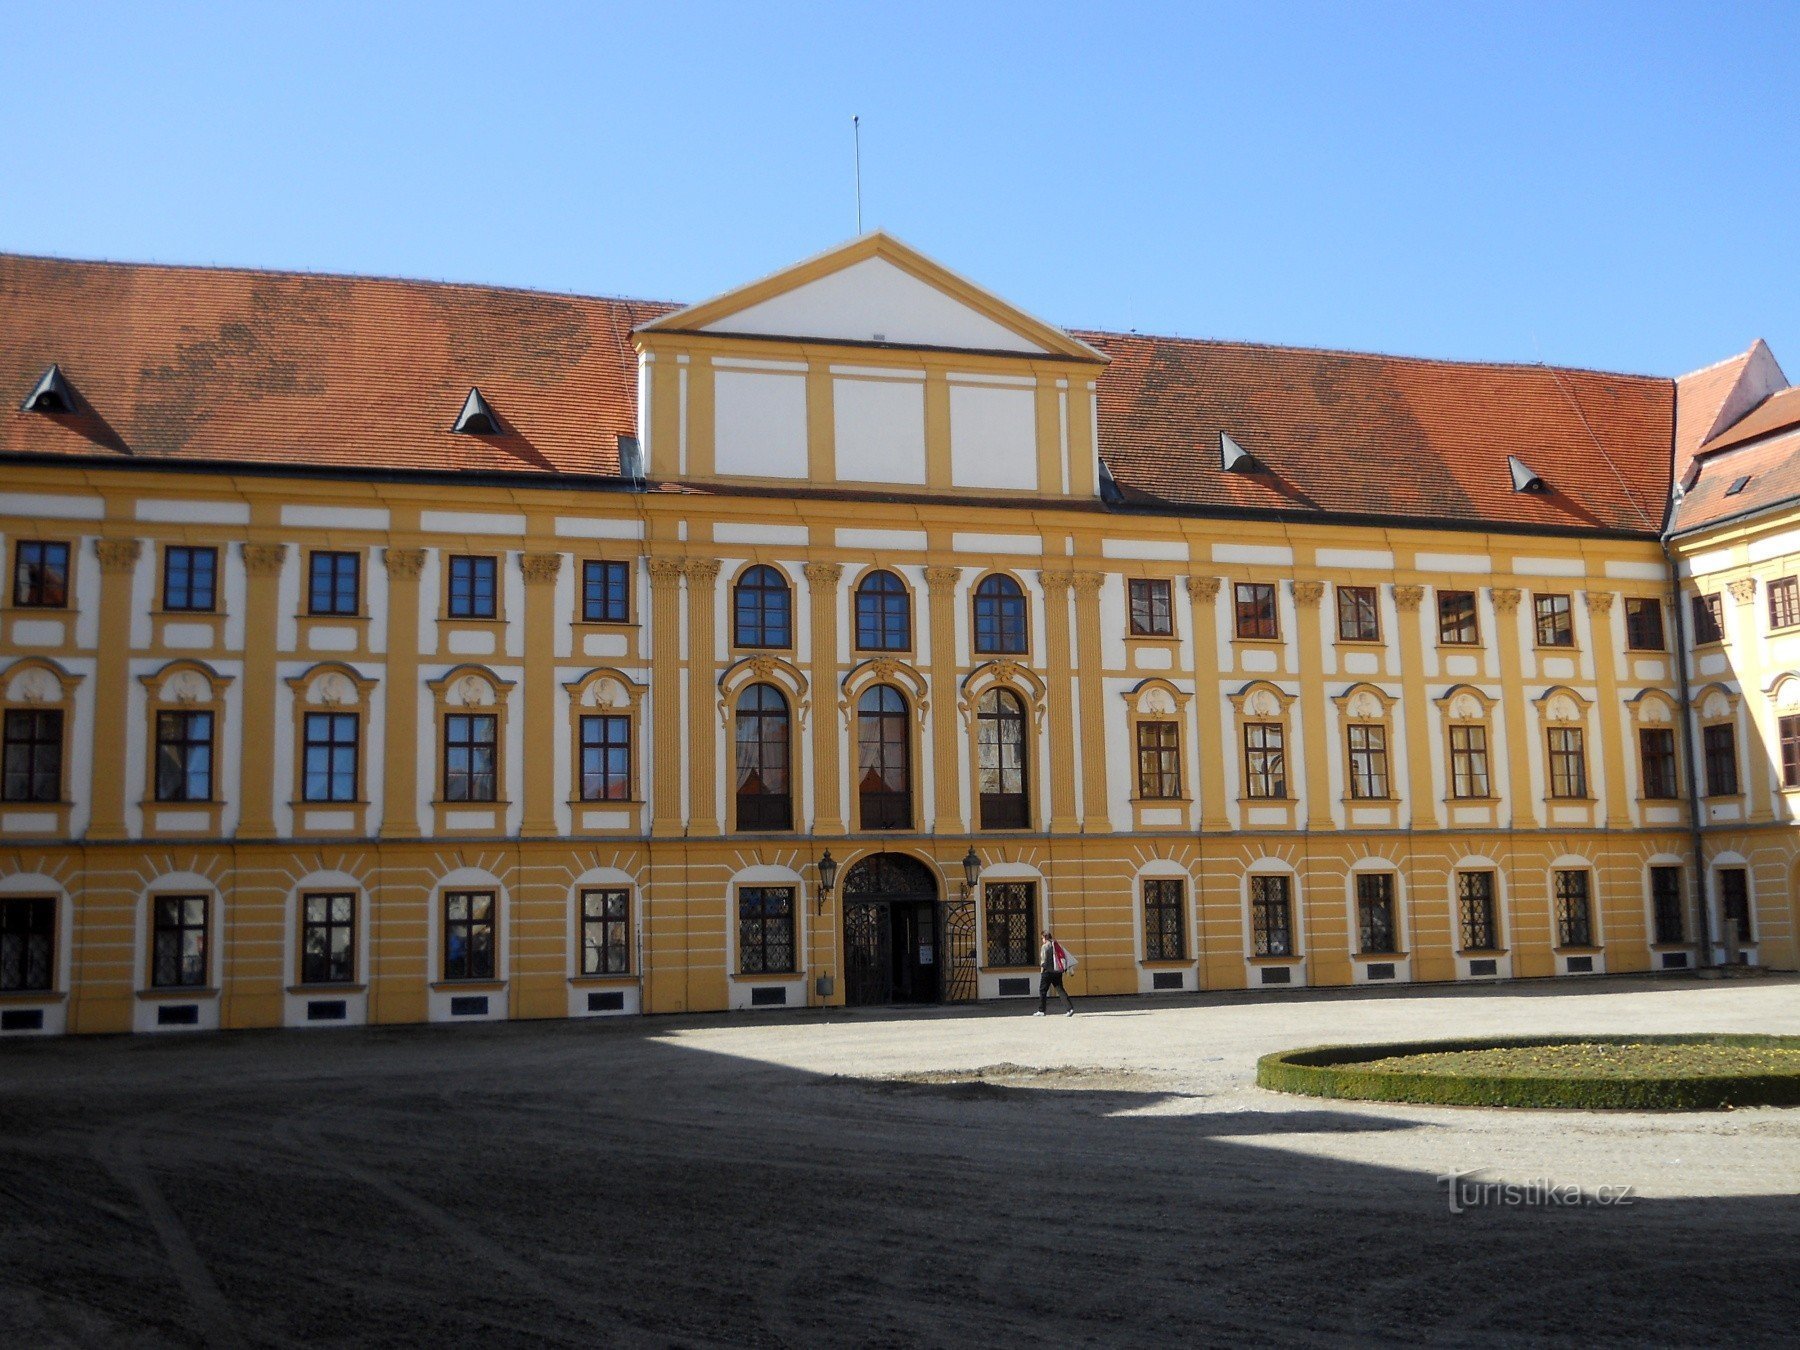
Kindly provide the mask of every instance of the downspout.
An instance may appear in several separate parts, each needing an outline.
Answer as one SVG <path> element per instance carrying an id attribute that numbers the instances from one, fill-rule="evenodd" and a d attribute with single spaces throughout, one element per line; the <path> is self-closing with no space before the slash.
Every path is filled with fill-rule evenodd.
<path id="1" fill-rule="evenodd" d="M 1687 628 L 1680 576 L 1666 536 L 1660 541 L 1669 571 L 1671 602 L 1674 613 L 1675 657 L 1679 698 L 1683 761 L 1690 814 L 1690 846 L 1693 857 L 1694 875 L 1693 891 L 1698 913 L 1697 932 L 1700 967 L 1711 967 L 1713 951 L 1696 753 L 1690 683 L 1687 670 L 1688 656 Z"/>

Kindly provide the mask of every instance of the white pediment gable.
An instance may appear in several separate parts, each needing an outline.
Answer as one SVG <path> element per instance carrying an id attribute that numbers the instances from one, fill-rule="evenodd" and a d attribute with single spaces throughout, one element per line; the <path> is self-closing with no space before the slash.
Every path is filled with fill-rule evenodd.
<path id="1" fill-rule="evenodd" d="M 1044 354 L 1047 349 L 983 314 L 957 298 L 906 271 L 885 258 L 874 255 L 704 325 L 701 331 L 829 340 Z"/>

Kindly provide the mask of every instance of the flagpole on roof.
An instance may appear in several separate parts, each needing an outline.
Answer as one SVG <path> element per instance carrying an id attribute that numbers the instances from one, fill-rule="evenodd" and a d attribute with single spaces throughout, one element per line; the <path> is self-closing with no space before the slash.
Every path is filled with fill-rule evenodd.
<path id="1" fill-rule="evenodd" d="M 859 238 L 863 232 L 862 217 L 862 204 L 860 170 L 860 115 L 853 115 L 854 169 L 856 216 L 856 234 Z"/>

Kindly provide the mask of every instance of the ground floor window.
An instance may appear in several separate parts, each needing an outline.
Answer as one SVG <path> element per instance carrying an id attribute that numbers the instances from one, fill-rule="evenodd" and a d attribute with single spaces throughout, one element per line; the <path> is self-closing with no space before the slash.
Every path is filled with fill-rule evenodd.
<path id="1" fill-rule="evenodd" d="M 1466 951 L 1489 951 L 1499 948 L 1496 918 L 1495 875 L 1492 871 L 1466 871 L 1457 873 L 1458 908 L 1461 948 Z"/>
<path id="2" fill-rule="evenodd" d="M 1685 941 L 1685 927 L 1682 902 L 1682 868 L 1666 865 L 1651 867 L 1651 885 L 1654 923 L 1654 942 L 1667 945 L 1680 944 Z"/>
<path id="3" fill-rule="evenodd" d="M 987 882 L 984 887 L 987 965 L 997 967 L 1016 967 L 1031 966 L 1037 963 L 1036 906 L 1036 884 L 1028 881 Z"/>
<path id="4" fill-rule="evenodd" d="M 794 972 L 796 954 L 794 907 L 794 888 L 790 886 L 743 886 L 738 891 L 739 961 L 741 972 L 746 974 Z"/>
<path id="5" fill-rule="evenodd" d="M 1145 879 L 1143 892 L 1144 912 L 1145 959 L 1150 961 L 1185 960 L 1185 926 L 1183 920 L 1185 905 L 1185 883 L 1179 879 Z"/>
<path id="6" fill-rule="evenodd" d="M 496 975 L 496 897 L 493 891 L 447 891 L 444 895 L 444 960 L 443 979 L 448 980 L 492 980 Z"/>
<path id="7" fill-rule="evenodd" d="M 1591 915 L 1590 874 L 1584 870 L 1558 870 L 1554 875 L 1554 899 L 1558 946 L 1578 948 L 1593 946 Z"/>
<path id="8" fill-rule="evenodd" d="M 349 983 L 355 980 L 355 895 L 350 893 L 306 894 L 302 899 L 301 983 Z"/>
<path id="9" fill-rule="evenodd" d="M 55 902 L 52 898 L 0 898 L 0 992 L 20 992 L 50 990 L 54 983 L 54 948 Z"/>
<path id="10" fill-rule="evenodd" d="M 1252 955 L 1259 957 L 1288 957 L 1295 955 L 1291 919 L 1291 879 L 1281 875 L 1268 876 L 1251 877 Z"/>
<path id="11" fill-rule="evenodd" d="M 605 975 L 626 974 L 630 971 L 629 928 L 629 892 L 622 888 L 584 890 L 581 895 L 582 955 L 582 975 Z"/>
<path id="12" fill-rule="evenodd" d="M 152 899 L 152 949 L 151 982 L 153 987 L 200 987 L 206 985 L 208 968 L 208 899 L 202 896 L 157 896 Z"/>
<path id="13" fill-rule="evenodd" d="M 1735 926 L 1738 944 L 1748 945 L 1754 942 L 1749 902 L 1746 870 L 1742 868 L 1723 868 L 1717 873 L 1724 923 Z"/>
<path id="14" fill-rule="evenodd" d="M 1359 949 L 1363 954 L 1387 954 L 1397 951 L 1395 914 L 1394 877 L 1392 873 L 1365 873 L 1357 876 L 1356 884 Z"/>

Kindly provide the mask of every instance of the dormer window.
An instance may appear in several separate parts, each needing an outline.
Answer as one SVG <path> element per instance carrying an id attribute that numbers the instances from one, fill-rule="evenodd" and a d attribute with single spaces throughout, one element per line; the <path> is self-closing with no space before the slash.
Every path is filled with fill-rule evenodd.
<path id="1" fill-rule="evenodd" d="M 452 433 L 485 436 L 497 435 L 500 431 L 499 420 L 493 409 L 477 387 L 471 387 L 469 393 L 452 429 Z"/>
<path id="2" fill-rule="evenodd" d="M 51 364 L 21 404 L 21 411 L 48 414 L 68 414 L 75 411 L 75 400 L 73 391 L 57 364 Z"/>
<path id="3" fill-rule="evenodd" d="M 1525 493 L 1542 493 L 1548 491 L 1548 486 L 1543 478 L 1516 456 L 1508 455 L 1508 464 L 1513 491 Z"/>
<path id="4" fill-rule="evenodd" d="M 1260 466 L 1256 459 L 1227 433 L 1221 430 L 1220 436 L 1221 468 L 1222 472 L 1243 474 L 1259 472 Z"/>
<path id="5" fill-rule="evenodd" d="M 1723 495 L 1727 497 L 1735 496 L 1741 493 L 1751 481 L 1751 476 L 1745 475 L 1737 478 L 1730 484 Z"/>

